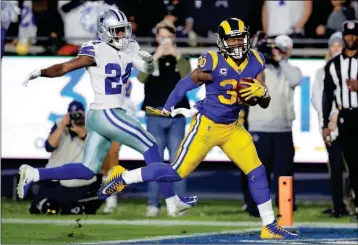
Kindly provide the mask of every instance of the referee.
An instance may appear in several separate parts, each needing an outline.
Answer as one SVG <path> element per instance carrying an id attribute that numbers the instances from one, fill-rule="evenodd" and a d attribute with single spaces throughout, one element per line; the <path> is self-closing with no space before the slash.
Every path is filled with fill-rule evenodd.
<path id="1" fill-rule="evenodd" d="M 339 110 L 338 122 L 339 136 L 337 140 L 340 144 L 349 170 L 350 180 L 355 196 L 354 204 L 356 208 L 355 213 L 356 218 L 358 218 L 358 137 L 358 95 L 356 90 L 356 86 L 358 77 L 358 21 L 347 21 L 343 23 L 343 30 L 342 30 L 345 46 L 341 54 L 334 57 L 325 65 L 325 73 L 323 97 L 322 103 L 323 115 L 323 124 L 322 135 L 325 142 L 330 146 L 330 131 L 328 127 L 329 118 L 334 100 Z"/>

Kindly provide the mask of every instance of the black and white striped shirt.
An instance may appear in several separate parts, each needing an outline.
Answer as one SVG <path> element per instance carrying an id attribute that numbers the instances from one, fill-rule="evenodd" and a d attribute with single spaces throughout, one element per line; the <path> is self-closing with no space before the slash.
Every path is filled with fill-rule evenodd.
<path id="1" fill-rule="evenodd" d="M 329 116 L 332 108 L 332 104 L 335 100 L 336 105 L 339 110 L 352 110 L 358 108 L 358 93 L 354 91 L 350 91 L 348 88 L 347 81 L 349 79 L 358 79 L 358 53 L 354 54 L 356 55 L 352 57 L 347 56 L 343 50 L 340 55 L 338 55 L 333 58 L 326 64 L 325 69 L 324 87 L 322 104 L 323 114 L 323 128 L 327 128 L 329 120 Z"/>

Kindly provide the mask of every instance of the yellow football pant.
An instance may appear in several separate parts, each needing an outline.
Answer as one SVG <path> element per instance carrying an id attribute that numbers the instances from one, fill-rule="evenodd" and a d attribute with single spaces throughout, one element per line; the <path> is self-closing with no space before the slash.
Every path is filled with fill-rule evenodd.
<path id="1" fill-rule="evenodd" d="M 194 171 L 201 161 L 203 161 L 210 150 L 215 146 L 219 146 L 226 155 L 246 174 L 261 165 L 251 136 L 242 125 L 237 122 L 230 124 L 218 124 L 203 115 L 199 113 L 194 116 L 190 126 L 190 130 L 182 142 L 178 150 L 176 159 L 172 164 L 173 167 L 182 178 L 184 178 Z"/>

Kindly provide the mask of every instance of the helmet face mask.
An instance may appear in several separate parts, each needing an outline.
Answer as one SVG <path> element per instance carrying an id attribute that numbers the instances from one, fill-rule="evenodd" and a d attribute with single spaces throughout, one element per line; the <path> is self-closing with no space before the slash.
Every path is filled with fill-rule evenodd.
<path id="1" fill-rule="evenodd" d="M 120 50 L 125 49 L 128 45 L 131 37 L 132 31 L 131 23 L 127 19 L 123 12 L 110 9 L 99 15 L 97 23 L 97 34 L 99 39 Z"/>
<path id="2" fill-rule="evenodd" d="M 225 55 L 229 56 L 234 59 L 242 59 L 250 49 L 250 44 L 249 33 L 243 22 L 240 20 L 235 18 L 231 18 L 226 20 L 221 23 L 218 29 L 217 38 L 217 45 L 220 51 Z"/>

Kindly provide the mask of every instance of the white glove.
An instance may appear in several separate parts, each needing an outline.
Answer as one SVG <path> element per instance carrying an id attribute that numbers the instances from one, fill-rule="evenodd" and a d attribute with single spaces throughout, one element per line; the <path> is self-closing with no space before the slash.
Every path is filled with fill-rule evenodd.
<path id="1" fill-rule="evenodd" d="M 199 110 L 193 109 L 182 108 L 178 108 L 176 109 L 172 109 L 171 114 L 172 117 L 174 117 L 179 114 L 181 114 L 186 117 L 191 117 L 195 115 L 198 111 Z"/>
<path id="2" fill-rule="evenodd" d="M 146 51 L 142 50 L 141 49 L 138 53 L 139 57 L 143 60 L 148 63 L 152 63 L 153 62 L 153 58 L 151 54 Z"/>
<path id="3" fill-rule="evenodd" d="M 40 76 L 41 76 L 41 70 L 37 69 L 33 71 L 27 76 L 27 77 L 25 81 L 23 82 L 23 86 L 27 87 L 29 81 L 37 78 Z"/>

